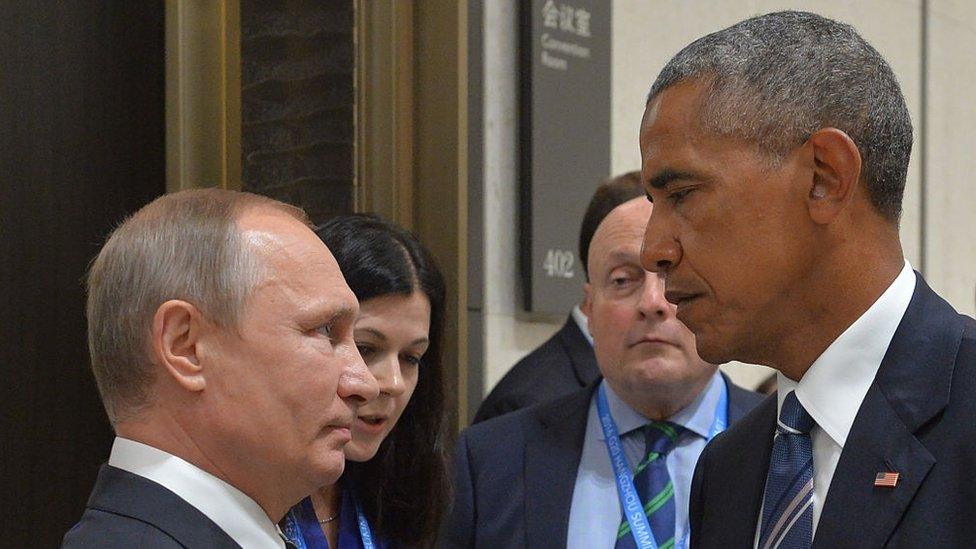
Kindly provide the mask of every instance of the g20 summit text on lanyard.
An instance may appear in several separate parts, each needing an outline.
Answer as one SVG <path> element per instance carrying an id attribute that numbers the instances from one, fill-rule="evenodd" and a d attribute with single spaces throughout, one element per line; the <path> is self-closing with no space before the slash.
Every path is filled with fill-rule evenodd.
<path id="1" fill-rule="evenodd" d="M 599 417 L 616 482 L 619 498 L 637 547 L 641 549 L 659 549 L 633 482 L 633 474 L 626 460 L 617 427 L 610 413 L 605 390 L 605 386 L 602 382 L 598 390 L 597 406 Z M 727 427 L 727 403 L 728 399 L 727 388 L 723 380 L 721 394 L 706 443 Z M 677 549 L 687 547 L 688 528 L 683 539 L 676 545 Z"/>
<path id="2" fill-rule="evenodd" d="M 360 533 L 363 549 L 374 549 L 375 545 L 371 529 L 367 519 L 358 500 L 356 500 L 355 504 L 357 516 L 357 521 Z"/>

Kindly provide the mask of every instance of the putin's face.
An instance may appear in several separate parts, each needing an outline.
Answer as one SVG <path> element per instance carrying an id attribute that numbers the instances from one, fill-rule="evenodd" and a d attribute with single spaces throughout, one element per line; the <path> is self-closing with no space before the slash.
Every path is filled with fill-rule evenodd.
<path id="1" fill-rule="evenodd" d="M 307 494 L 338 479 L 344 469 L 344 449 L 351 439 L 351 431 L 358 407 L 376 397 L 378 391 L 376 381 L 368 371 L 353 341 L 353 326 L 358 310 L 357 299 L 346 283 L 333 256 L 312 231 L 299 222 L 281 213 L 258 210 L 244 215 L 238 222 L 244 238 L 263 267 L 263 276 L 247 301 L 237 329 L 220 329 L 214 345 L 209 346 L 205 357 L 212 370 L 204 393 L 210 405 L 214 437 L 226 463 L 232 463 L 237 473 L 257 475 L 281 494 Z"/>
<path id="2" fill-rule="evenodd" d="M 644 230 L 652 211 L 652 205 L 642 197 L 627 202 L 612 210 L 597 228 L 589 247 L 588 268 L 591 280 L 586 284 L 583 311 L 587 315 L 598 364 L 603 375 L 618 394 L 642 394 L 647 398 L 666 393 L 687 393 L 689 388 L 701 387 L 715 371 L 715 366 L 706 363 L 697 355 L 694 335 L 675 317 L 675 306 L 666 301 L 664 280 L 658 274 L 646 271 L 640 266 L 640 248 Z"/>

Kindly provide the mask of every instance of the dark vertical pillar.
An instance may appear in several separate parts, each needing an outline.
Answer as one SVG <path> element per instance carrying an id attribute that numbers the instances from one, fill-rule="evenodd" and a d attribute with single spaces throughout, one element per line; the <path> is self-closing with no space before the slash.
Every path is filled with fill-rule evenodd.
<path id="1" fill-rule="evenodd" d="M 0 360 L 3 378 L 0 384 L 0 484 L 3 488 L 0 545 L 12 547 L 53 547 L 81 514 L 99 465 L 107 459 L 112 436 L 91 376 L 86 345 L 83 282 L 87 265 L 112 227 L 125 216 L 164 191 L 164 19 L 162 2 L 98 1 L 5 2 L 0 23 L 0 278 Z"/>
<path id="2" fill-rule="evenodd" d="M 241 4 L 242 112 L 242 189 L 262 194 L 303 207 L 316 224 L 337 214 L 352 213 L 354 202 L 353 166 L 354 162 L 354 86 L 353 2 L 349 0 L 314 1 L 243 0 Z"/>

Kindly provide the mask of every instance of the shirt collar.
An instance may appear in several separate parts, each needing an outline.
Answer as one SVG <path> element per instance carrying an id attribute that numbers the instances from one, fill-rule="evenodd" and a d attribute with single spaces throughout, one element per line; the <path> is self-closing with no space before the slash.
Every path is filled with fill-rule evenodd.
<path id="1" fill-rule="evenodd" d="M 148 445 L 116 436 L 108 464 L 112 466 L 146 478 L 160 484 L 197 509 L 213 521 L 242 547 L 284 547 L 284 543 L 279 536 L 277 526 L 254 500 L 233 486 L 180 458 Z"/>
<path id="2" fill-rule="evenodd" d="M 915 276 L 910 264 L 906 261 L 904 267 L 886 291 L 818 357 L 797 383 L 782 374 L 777 374 L 778 390 L 778 409 L 781 409 L 785 396 L 793 389 L 799 401 L 824 432 L 843 448 L 859 408 L 879 369 L 892 338 L 911 300 L 915 286 Z"/>
<path id="3" fill-rule="evenodd" d="M 707 383 L 705 387 L 690 404 L 679 411 L 667 420 L 680 425 L 704 438 L 709 436 L 723 388 L 724 380 L 717 370 Z M 651 421 L 632 408 L 618 396 L 604 379 L 601 383 L 605 389 L 610 412 L 619 432 L 623 436 L 634 430 L 642 428 Z M 598 435 L 601 441 L 606 440 L 601 428 Z"/>
<path id="4" fill-rule="evenodd" d="M 581 310 L 578 304 L 572 308 L 571 316 L 584 336 L 591 346 L 593 345 L 593 339 L 588 328 L 588 319 L 585 314 Z"/>

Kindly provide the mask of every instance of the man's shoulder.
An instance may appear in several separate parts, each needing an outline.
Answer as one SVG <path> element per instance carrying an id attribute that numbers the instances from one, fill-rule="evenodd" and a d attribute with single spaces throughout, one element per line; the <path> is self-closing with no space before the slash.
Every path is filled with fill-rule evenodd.
<path id="1" fill-rule="evenodd" d="M 62 548 L 128 548 L 132 547 L 149 548 L 180 548 L 184 546 L 173 537 L 158 527 L 143 520 L 101 509 L 87 508 L 80 521 L 63 537 Z"/>
<path id="2" fill-rule="evenodd" d="M 734 423 L 745 416 L 757 406 L 765 399 L 766 395 L 747 389 L 736 384 L 726 375 L 723 372 L 722 376 L 728 390 L 729 402 L 729 417 L 730 423 Z"/>
<path id="3" fill-rule="evenodd" d="M 775 424 L 777 401 L 775 394 L 766 396 L 730 384 L 730 404 L 732 400 L 732 386 L 741 391 L 737 398 L 742 399 L 748 406 L 748 410 L 739 418 L 731 422 L 728 428 L 714 437 L 705 448 L 706 452 L 713 454 L 734 453 L 744 445 L 752 444 L 764 438 L 769 430 L 769 426 Z"/>
<path id="4" fill-rule="evenodd" d="M 580 339 L 584 338 L 571 319 L 567 324 L 540 346 L 518 361 L 499 381 L 484 400 L 476 415 L 475 422 L 479 422 L 537 404 L 547 402 L 576 390 L 592 379 L 579 379 L 575 362 L 581 362 L 581 370 L 592 370 L 585 373 L 594 377 L 598 375 L 592 350 L 584 340 L 582 345 L 571 347 L 564 344 L 564 339 L 577 336 L 568 334 L 574 329 Z M 581 353 L 590 353 L 585 358 Z"/>
<path id="5" fill-rule="evenodd" d="M 471 450 L 480 453 L 510 453 L 514 447 L 523 446 L 527 440 L 539 437 L 542 431 L 557 425 L 561 430 L 584 429 L 590 401 L 595 385 L 590 385 L 549 401 L 530 406 L 474 424 L 462 433 L 461 440 Z"/>
<path id="6" fill-rule="evenodd" d="M 198 546 L 229 548 L 240 547 L 232 538 L 203 513 L 171 491 L 158 483 L 127 471 L 105 464 L 100 471 L 84 514 L 78 524 L 65 536 L 64 545 L 71 547 L 104 546 L 99 539 L 145 539 L 149 547 Z"/>

